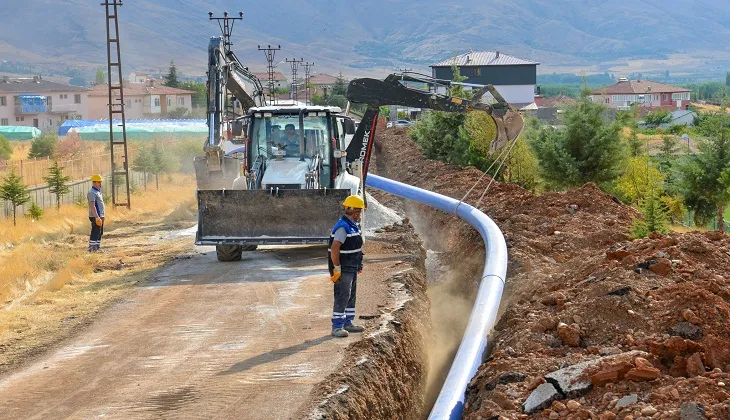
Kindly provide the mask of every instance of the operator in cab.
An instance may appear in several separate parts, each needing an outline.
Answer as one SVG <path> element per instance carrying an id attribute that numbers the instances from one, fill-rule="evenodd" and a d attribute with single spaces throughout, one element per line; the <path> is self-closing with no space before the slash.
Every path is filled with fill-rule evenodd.
<path id="1" fill-rule="evenodd" d="M 330 279 L 334 284 L 334 300 L 332 320 L 332 337 L 346 337 L 351 333 L 359 333 L 364 331 L 364 327 L 353 324 L 355 317 L 356 294 L 357 274 L 362 271 L 363 255 L 362 251 L 363 243 L 359 221 L 365 206 L 364 199 L 356 195 L 351 195 L 344 200 L 343 205 L 345 214 L 337 221 L 332 230 L 329 243 L 328 260 Z"/>
<path id="2" fill-rule="evenodd" d="M 284 132 L 284 135 L 281 139 L 281 144 L 285 147 L 286 157 L 303 157 L 303 149 L 300 149 L 301 140 L 297 132 L 294 124 L 286 124 Z"/>

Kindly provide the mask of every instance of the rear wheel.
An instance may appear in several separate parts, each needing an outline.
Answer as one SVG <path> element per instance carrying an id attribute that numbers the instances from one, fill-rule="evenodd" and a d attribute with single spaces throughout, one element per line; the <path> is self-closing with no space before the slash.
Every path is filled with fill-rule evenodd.
<path id="1" fill-rule="evenodd" d="M 232 261 L 240 261 L 242 254 L 242 245 L 216 245 L 217 260 L 227 262 Z"/>

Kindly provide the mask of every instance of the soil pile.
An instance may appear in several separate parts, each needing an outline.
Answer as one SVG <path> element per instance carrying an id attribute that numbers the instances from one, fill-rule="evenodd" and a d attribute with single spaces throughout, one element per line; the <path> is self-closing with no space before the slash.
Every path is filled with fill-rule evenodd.
<path id="1" fill-rule="evenodd" d="M 524 418 L 525 414 L 537 418 L 730 418 L 730 286 L 727 271 L 730 266 L 730 237 L 715 232 L 657 235 L 640 240 L 629 241 L 628 230 L 637 212 L 590 184 L 564 193 L 550 193 L 537 196 L 514 185 L 495 182 L 478 207 L 493 218 L 504 232 L 511 258 L 501 317 L 491 338 L 492 352 L 468 387 L 464 418 Z M 460 199 L 479 178 L 482 172 L 424 159 L 403 129 L 383 130 L 376 144 L 378 172 L 391 178 Z M 454 223 L 455 217 L 420 207 L 419 212 L 427 216 L 450 250 L 452 263 L 464 266 L 464 256 L 484 247 L 478 234 L 463 223 Z M 466 201 L 474 205 L 490 180 L 485 176 Z M 482 260 L 470 262 L 475 275 L 480 271 Z"/>

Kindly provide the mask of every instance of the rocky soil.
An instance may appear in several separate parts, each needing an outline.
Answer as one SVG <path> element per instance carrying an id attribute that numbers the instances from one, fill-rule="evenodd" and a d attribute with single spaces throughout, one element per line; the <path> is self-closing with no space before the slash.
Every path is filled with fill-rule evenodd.
<path id="1" fill-rule="evenodd" d="M 631 241 L 627 232 L 637 213 L 589 183 L 570 192 L 535 195 L 515 185 L 495 182 L 478 207 L 495 220 L 505 234 L 511 257 L 501 317 L 490 339 L 492 352 L 469 385 L 464 415 L 466 419 L 517 418 L 675 419 L 730 418 L 730 262 L 730 236 L 712 232 L 674 233 Z M 463 168 L 423 159 L 404 129 L 381 130 L 376 146 L 378 170 L 385 176 L 460 199 L 482 174 L 473 168 Z M 463 256 L 484 250 L 480 236 L 463 223 L 454 223 L 454 216 L 419 207 L 418 213 L 426 215 L 450 252 L 451 262 L 478 273 L 480 261 L 464 261 Z M 489 181 L 487 176 L 466 200 L 473 205 Z"/>

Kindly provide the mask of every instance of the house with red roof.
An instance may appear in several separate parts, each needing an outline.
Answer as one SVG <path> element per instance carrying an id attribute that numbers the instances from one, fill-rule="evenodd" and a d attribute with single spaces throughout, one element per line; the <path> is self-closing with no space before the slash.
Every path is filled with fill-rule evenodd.
<path id="1" fill-rule="evenodd" d="M 629 80 L 625 78 L 621 78 L 617 84 L 594 90 L 590 96 L 591 101 L 602 103 L 609 108 L 624 109 L 630 108 L 632 104 L 636 104 L 641 107 L 649 108 L 684 109 L 690 104 L 690 89 L 665 84 L 647 80 Z"/>
<path id="2" fill-rule="evenodd" d="M 152 79 L 148 79 L 145 83 L 132 83 L 125 81 L 123 86 L 125 107 L 125 119 L 157 119 L 166 117 L 168 112 L 181 107 L 192 112 L 192 91 L 164 86 Z M 108 89 L 107 84 L 95 85 L 88 93 L 89 103 L 89 119 L 108 119 Z M 113 100 L 118 101 L 116 97 L 117 92 L 115 89 Z"/>

